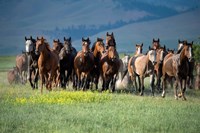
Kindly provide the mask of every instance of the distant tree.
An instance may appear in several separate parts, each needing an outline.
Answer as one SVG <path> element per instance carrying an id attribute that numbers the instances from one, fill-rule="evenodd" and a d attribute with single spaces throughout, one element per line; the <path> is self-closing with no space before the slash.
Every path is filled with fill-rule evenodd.
<path id="1" fill-rule="evenodd" d="M 200 45 L 198 44 L 194 44 L 193 47 L 193 51 L 195 62 L 199 62 L 200 64 Z"/>

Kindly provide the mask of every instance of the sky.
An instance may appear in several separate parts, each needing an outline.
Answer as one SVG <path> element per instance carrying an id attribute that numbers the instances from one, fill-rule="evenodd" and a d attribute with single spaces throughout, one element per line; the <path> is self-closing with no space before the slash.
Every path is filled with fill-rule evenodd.
<path id="1" fill-rule="evenodd" d="M 165 20 L 170 22 L 172 17 L 181 15 L 186 18 L 191 18 L 191 17 L 186 14 L 189 12 L 194 12 L 194 14 L 198 14 L 200 7 L 200 0 L 127 0 L 58 0 L 9 0 L 0 0 L 0 40 L 1 38 L 0 47 L 0 55 L 16 55 L 25 49 L 24 43 L 24 37 L 32 35 L 33 37 L 44 36 L 51 44 L 53 39 L 58 39 L 63 40 L 64 35 L 65 37 L 71 36 L 77 48 L 80 48 L 79 44 L 82 37 L 90 37 L 94 41 L 96 36 L 102 33 L 106 34 L 107 31 L 115 31 L 118 36 L 122 35 L 117 31 L 129 26 L 128 29 L 132 29 L 133 25 L 145 23 L 148 26 L 148 22 L 157 21 L 153 24 L 155 25 L 161 20 Z M 133 41 L 131 37 L 124 39 L 122 37 L 118 41 L 127 45 Z M 192 21 L 191 24 L 195 22 L 196 30 L 200 31 L 197 23 L 199 19 L 198 15 L 192 17 Z M 181 21 L 179 25 L 183 25 L 182 29 L 191 29 L 189 25 L 185 25 Z M 193 31 L 196 33 L 188 36 L 194 36 L 194 38 L 199 35 L 199 31 Z M 124 37 L 136 32 L 126 31 Z M 145 42 L 151 41 L 153 38 L 146 38 Z M 163 31 L 163 27 L 154 30 Z M 150 35 L 152 35 L 153 31 L 148 30 Z M 173 40 L 177 39 L 178 34 L 176 34 Z M 172 30 L 176 30 L 176 28 L 171 26 Z M 146 30 L 141 27 L 141 31 L 145 31 Z M 138 37 L 143 36 L 141 32 Z M 179 22 L 173 18 L 174 22 Z M 119 44 L 119 50 L 121 50 L 121 46 Z M 170 38 L 165 42 L 170 41 Z M 155 36 L 159 38 L 159 35 Z"/>

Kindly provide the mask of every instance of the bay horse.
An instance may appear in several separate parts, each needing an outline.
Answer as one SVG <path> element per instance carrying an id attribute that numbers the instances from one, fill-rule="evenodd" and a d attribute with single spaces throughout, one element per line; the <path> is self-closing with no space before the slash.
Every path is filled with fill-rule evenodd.
<path id="1" fill-rule="evenodd" d="M 56 40 L 55 38 L 53 41 L 53 46 L 52 50 L 56 52 L 56 54 L 59 54 L 60 50 L 64 47 L 62 43 L 61 43 L 59 39 Z"/>
<path id="2" fill-rule="evenodd" d="M 71 75 L 72 78 L 73 84 L 73 88 L 75 85 L 74 81 L 75 82 L 74 78 L 75 74 L 74 69 L 74 59 L 76 55 L 77 54 L 76 49 L 72 49 L 71 38 L 71 37 L 67 39 L 64 36 L 64 46 L 60 51 L 59 56 L 60 72 L 60 78 L 61 86 L 62 88 L 66 88 L 66 84 L 67 84 Z M 67 74 L 66 76 L 66 72 L 67 70 Z"/>
<path id="3" fill-rule="evenodd" d="M 96 42 L 94 43 L 91 49 L 92 52 L 94 56 L 94 69 L 92 71 L 93 82 L 95 83 L 95 87 L 97 91 L 98 89 L 98 85 L 100 74 L 100 61 L 102 56 L 105 52 L 105 45 L 102 38 L 97 38 Z"/>
<path id="4" fill-rule="evenodd" d="M 91 71 L 93 70 L 94 64 L 94 56 L 92 52 L 90 50 L 90 43 L 91 43 L 89 38 L 86 39 L 82 38 L 82 50 L 78 52 L 74 60 L 74 67 L 77 77 L 76 85 L 77 87 L 83 89 L 81 90 L 89 89 L 91 78 Z"/>
<path id="5" fill-rule="evenodd" d="M 27 76 L 28 74 L 27 79 L 28 79 L 30 84 L 32 88 L 33 89 L 38 88 L 38 78 L 39 74 L 38 69 L 38 62 L 39 54 L 38 56 L 35 52 L 36 48 L 36 40 L 32 38 L 32 36 L 29 37 L 31 38 L 27 38 L 25 35 L 25 47 L 28 60 L 27 59 L 28 63 L 28 67 L 27 74 L 28 72 Z"/>
<path id="6" fill-rule="evenodd" d="M 194 72 L 195 63 L 194 58 L 191 58 L 190 62 L 189 60 L 189 72 L 187 80 L 187 85 L 191 90 L 194 86 L 194 77 L 193 70 Z M 178 40 L 178 52 L 176 53 L 180 53 L 181 48 L 182 50 L 183 45 L 184 45 L 189 42 L 185 41 L 187 40 L 182 41 Z M 191 43 L 188 44 L 191 45 L 193 44 L 193 40 Z"/>
<path id="7" fill-rule="evenodd" d="M 58 67 L 59 62 L 59 58 L 57 54 L 51 50 L 50 46 L 42 36 L 40 39 L 37 36 L 36 47 L 36 52 L 41 54 L 40 55 L 38 60 L 39 76 L 40 74 L 41 84 L 41 93 L 43 93 L 43 86 L 44 82 L 46 84 L 46 88 L 50 91 L 52 90 L 52 82 L 55 77 Z"/>
<path id="8" fill-rule="evenodd" d="M 157 81 L 156 84 L 158 92 L 159 91 L 161 91 L 161 86 L 160 86 L 162 74 L 162 69 L 164 57 L 168 54 L 167 53 L 165 45 L 163 46 L 165 47 L 161 47 L 161 45 L 158 49 L 157 47 L 156 53 L 157 51 L 156 58 L 156 62 L 157 62 L 154 67 L 156 77 Z"/>
<path id="9" fill-rule="evenodd" d="M 128 71 L 132 81 L 135 81 L 136 90 L 137 92 L 137 88 L 136 77 L 138 77 L 139 85 L 139 92 L 141 96 L 143 95 L 144 87 L 144 78 L 148 76 L 150 76 L 150 85 L 152 94 L 154 97 L 154 66 L 156 63 L 156 50 L 149 47 L 149 50 L 146 55 L 142 54 L 136 55 L 138 56 L 133 56 L 129 61 L 128 67 Z"/>
<path id="10" fill-rule="evenodd" d="M 101 76 L 103 80 L 102 89 L 102 91 L 109 89 L 109 85 L 111 85 L 112 92 L 116 91 L 115 90 L 115 85 L 119 70 L 120 66 L 120 62 L 118 54 L 115 47 L 112 45 L 111 44 L 108 48 L 107 52 L 101 57 L 100 65 L 101 67 Z"/>
<path id="11" fill-rule="evenodd" d="M 175 99 L 178 99 L 177 90 L 178 86 L 178 82 L 180 84 L 181 94 L 183 100 L 186 100 L 186 98 L 184 94 L 186 89 L 186 83 L 187 77 L 189 73 L 189 61 L 191 61 L 192 57 L 192 44 L 184 43 L 182 48 L 181 48 L 177 54 L 173 54 L 170 56 L 164 58 L 163 65 L 163 71 L 162 69 L 163 77 L 162 81 L 163 83 L 163 88 L 162 97 L 165 97 L 166 79 L 167 76 L 174 77 L 175 77 L 176 81 L 175 80 L 175 85 L 174 89 Z"/>

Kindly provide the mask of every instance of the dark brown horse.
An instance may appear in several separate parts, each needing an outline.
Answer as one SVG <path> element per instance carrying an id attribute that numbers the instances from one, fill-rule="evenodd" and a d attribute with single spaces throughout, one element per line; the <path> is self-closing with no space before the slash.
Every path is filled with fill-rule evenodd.
<path id="1" fill-rule="evenodd" d="M 57 54 L 51 50 L 49 45 L 43 37 L 41 39 L 37 38 L 36 47 L 36 52 L 41 54 L 40 55 L 38 61 L 39 72 L 41 81 L 41 93 L 43 93 L 43 85 L 45 82 L 46 86 L 46 87 L 49 91 L 52 90 L 52 82 L 55 77 L 57 69 L 58 69 L 59 59 Z"/>
<path id="2" fill-rule="evenodd" d="M 59 54 L 60 64 L 60 77 L 61 87 L 64 88 L 65 88 L 67 83 L 68 83 L 70 76 L 72 77 L 73 84 L 73 88 L 75 86 L 75 82 L 74 78 L 75 74 L 74 69 L 74 59 L 77 53 L 75 48 L 72 48 L 71 39 L 71 37 L 67 39 L 64 36 L 64 46 L 61 50 Z M 67 76 L 66 74 L 67 71 Z"/>
<path id="3" fill-rule="evenodd" d="M 103 80 L 102 89 L 102 91 L 109 89 L 109 86 L 111 82 L 111 88 L 113 93 L 115 91 L 115 87 L 116 79 L 117 78 L 120 66 L 120 60 L 117 52 L 115 47 L 110 45 L 108 48 L 107 52 L 103 55 L 100 62 L 101 70 L 101 76 Z"/>
<path id="4" fill-rule="evenodd" d="M 191 90 L 194 86 L 194 77 L 193 73 L 195 64 L 194 58 L 190 58 L 192 59 L 189 61 L 189 72 L 187 80 L 187 85 Z M 186 40 L 182 41 L 178 40 L 178 44 L 179 42 L 178 47 L 178 52 L 176 53 L 180 53 L 181 50 L 184 45 L 188 43 L 188 45 L 193 45 L 193 41 L 190 43 L 189 44 Z M 193 54 L 193 51 L 192 52 Z"/>
<path id="5" fill-rule="evenodd" d="M 155 73 L 157 80 L 156 84 L 158 92 L 159 91 L 161 91 L 161 86 L 160 86 L 162 74 L 162 69 L 164 57 L 167 55 L 167 50 L 166 52 L 165 44 L 164 47 L 161 47 L 161 45 L 158 49 L 157 47 L 156 53 L 157 51 L 156 58 L 156 62 L 157 62 L 155 66 L 154 67 Z"/>
<path id="6" fill-rule="evenodd" d="M 30 36 L 30 38 L 25 37 L 25 44 L 26 52 L 28 60 L 27 59 L 28 63 L 28 67 L 27 74 L 28 72 L 27 76 L 28 74 L 27 78 L 29 81 L 32 88 L 33 89 L 38 88 L 38 78 L 39 74 L 38 69 L 38 62 L 39 54 L 38 56 L 35 52 L 36 48 L 36 40 L 31 37 L 33 36 Z"/>
<path id="7" fill-rule="evenodd" d="M 91 74 L 90 76 L 92 69 L 93 71 L 94 63 L 94 56 L 92 52 L 90 50 L 90 43 L 91 43 L 89 38 L 86 39 L 82 38 L 82 50 L 78 52 L 74 60 L 74 67 L 77 77 L 78 78 L 76 83 L 78 87 L 78 88 L 82 88 L 82 90 L 89 89 L 89 87 L 91 79 Z"/>
<path id="8" fill-rule="evenodd" d="M 60 51 L 63 47 L 63 45 L 58 38 L 56 41 L 54 38 L 53 42 L 53 46 L 52 50 L 55 52 L 57 53 L 55 54 L 59 54 Z"/>
<path id="9" fill-rule="evenodd" d="M 97 38 L 96 42 L 93 44 L 92 49 L 91 49 L 94 56 L 94 69 L 92 71 L 92 75 L 93 79 L 92 77 L 94 83 L 95 83 L 96 90 L 98 89 L 98 85 L 100 74 L 100 61 L 103 54 L 104 52 L 105 54 L 105 46 L 102 38 Z"/>
<path id="10" fill-rule="evenodd" d="M 187 63 L 191 60 L 192 56 L 192 44 L 190 44 L 184 43 L 182 48 L 178 51 L 181 51 L 177 54 L 168 55 L 164 58 L 163 65 L 163 90 L 162 97 L 165 97 L 166 79 L 167 76 L 174 77 L 175 77 L 176 81 L 175 82 L 174 95 L 175 93 L 175 99 L 178 99 L 177 90 L 178 86 L 178 82 L 180 84 L 181 92 L 181 93 L 183 100 L 186 100 L 185 96 L 186 84 L 187 77 L 189 73 L 189 63 Z"/>

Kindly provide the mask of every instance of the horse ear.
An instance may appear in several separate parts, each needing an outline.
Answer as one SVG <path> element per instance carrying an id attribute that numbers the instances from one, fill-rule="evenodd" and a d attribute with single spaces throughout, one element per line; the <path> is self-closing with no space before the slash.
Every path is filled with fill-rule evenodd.
<path id="1" fill-rule="evenodd" d="M 192 40 L 191 45 L 193 45 L 193 41 Z"/>
<path id="2" fill-rule="evenodd" d="M 158 42 L 160 42 L 160 39 L 158 37 Z"/>
<path id="3" fill-rule="evenodd" d="M 149 50 L 151 50 L 151 47 L 149 45 Z"/>
<path id="4" fill-rule="evenodd" d="M 25 37 L 25 41 L 27 41 L 26 35 Z"/>
<path id="5" fill-rule="evenodd" d="M 64 41 L 66 41 L 66 38 L 64 36 Z"/>
<path id="6" fill-rule="evenodd" d="M 59 38 L 58 41 L 59 42 L 60 42 Z"/>
<path id="7" fill-rule="evenodd" d="M 84 41 L 84 38 L 82 36 L 82 41 Z"/>
<path id="8" fill-rule="evenodd" d="M 39 40 L 38 36 L 37 39 L 38 40 Z"/>
<path id="9" fill-rule="evenodd" d="M 69 41 L 71 42 L 71 37 L 69 37 Z"/>
<path id="10" fill-rule="evenodd" d="M 31 41 L 32 40 L 32 36 L 30 36 Z"/>
<path id="11" fill-rule="evenodd" d="M 111 35 L 114 36 L 113 32 L 112 31 Z"/>
<path id="12" fill-rule="evenodd" d="M 165 44 L 164 46 L 164 50 L 166 50 Z"/>
<path id="13" fill-rule="evenodd" d="M 41 39 L 43 40 L 43 38 L 44 40 L 43 35 Z"/>
<path id="14" fill-rule="evenodd" d="M 153 42 L 155 42 L 155 39 L 153 37 Z"/>
<path id="15" fill-rule="evenodd" d="M 142 42 L 141 47 L 143 47 L 143 43 Z"/>
<path id="16" fill-rule="evenodd" d="M 107 32 L 106 35 L 107 36 L 110 34 Z"/>
<path id="17" fill-rule="evenodd" d="M 178 41 L 179 44 L 181 42 L 179 38 Z"/>

